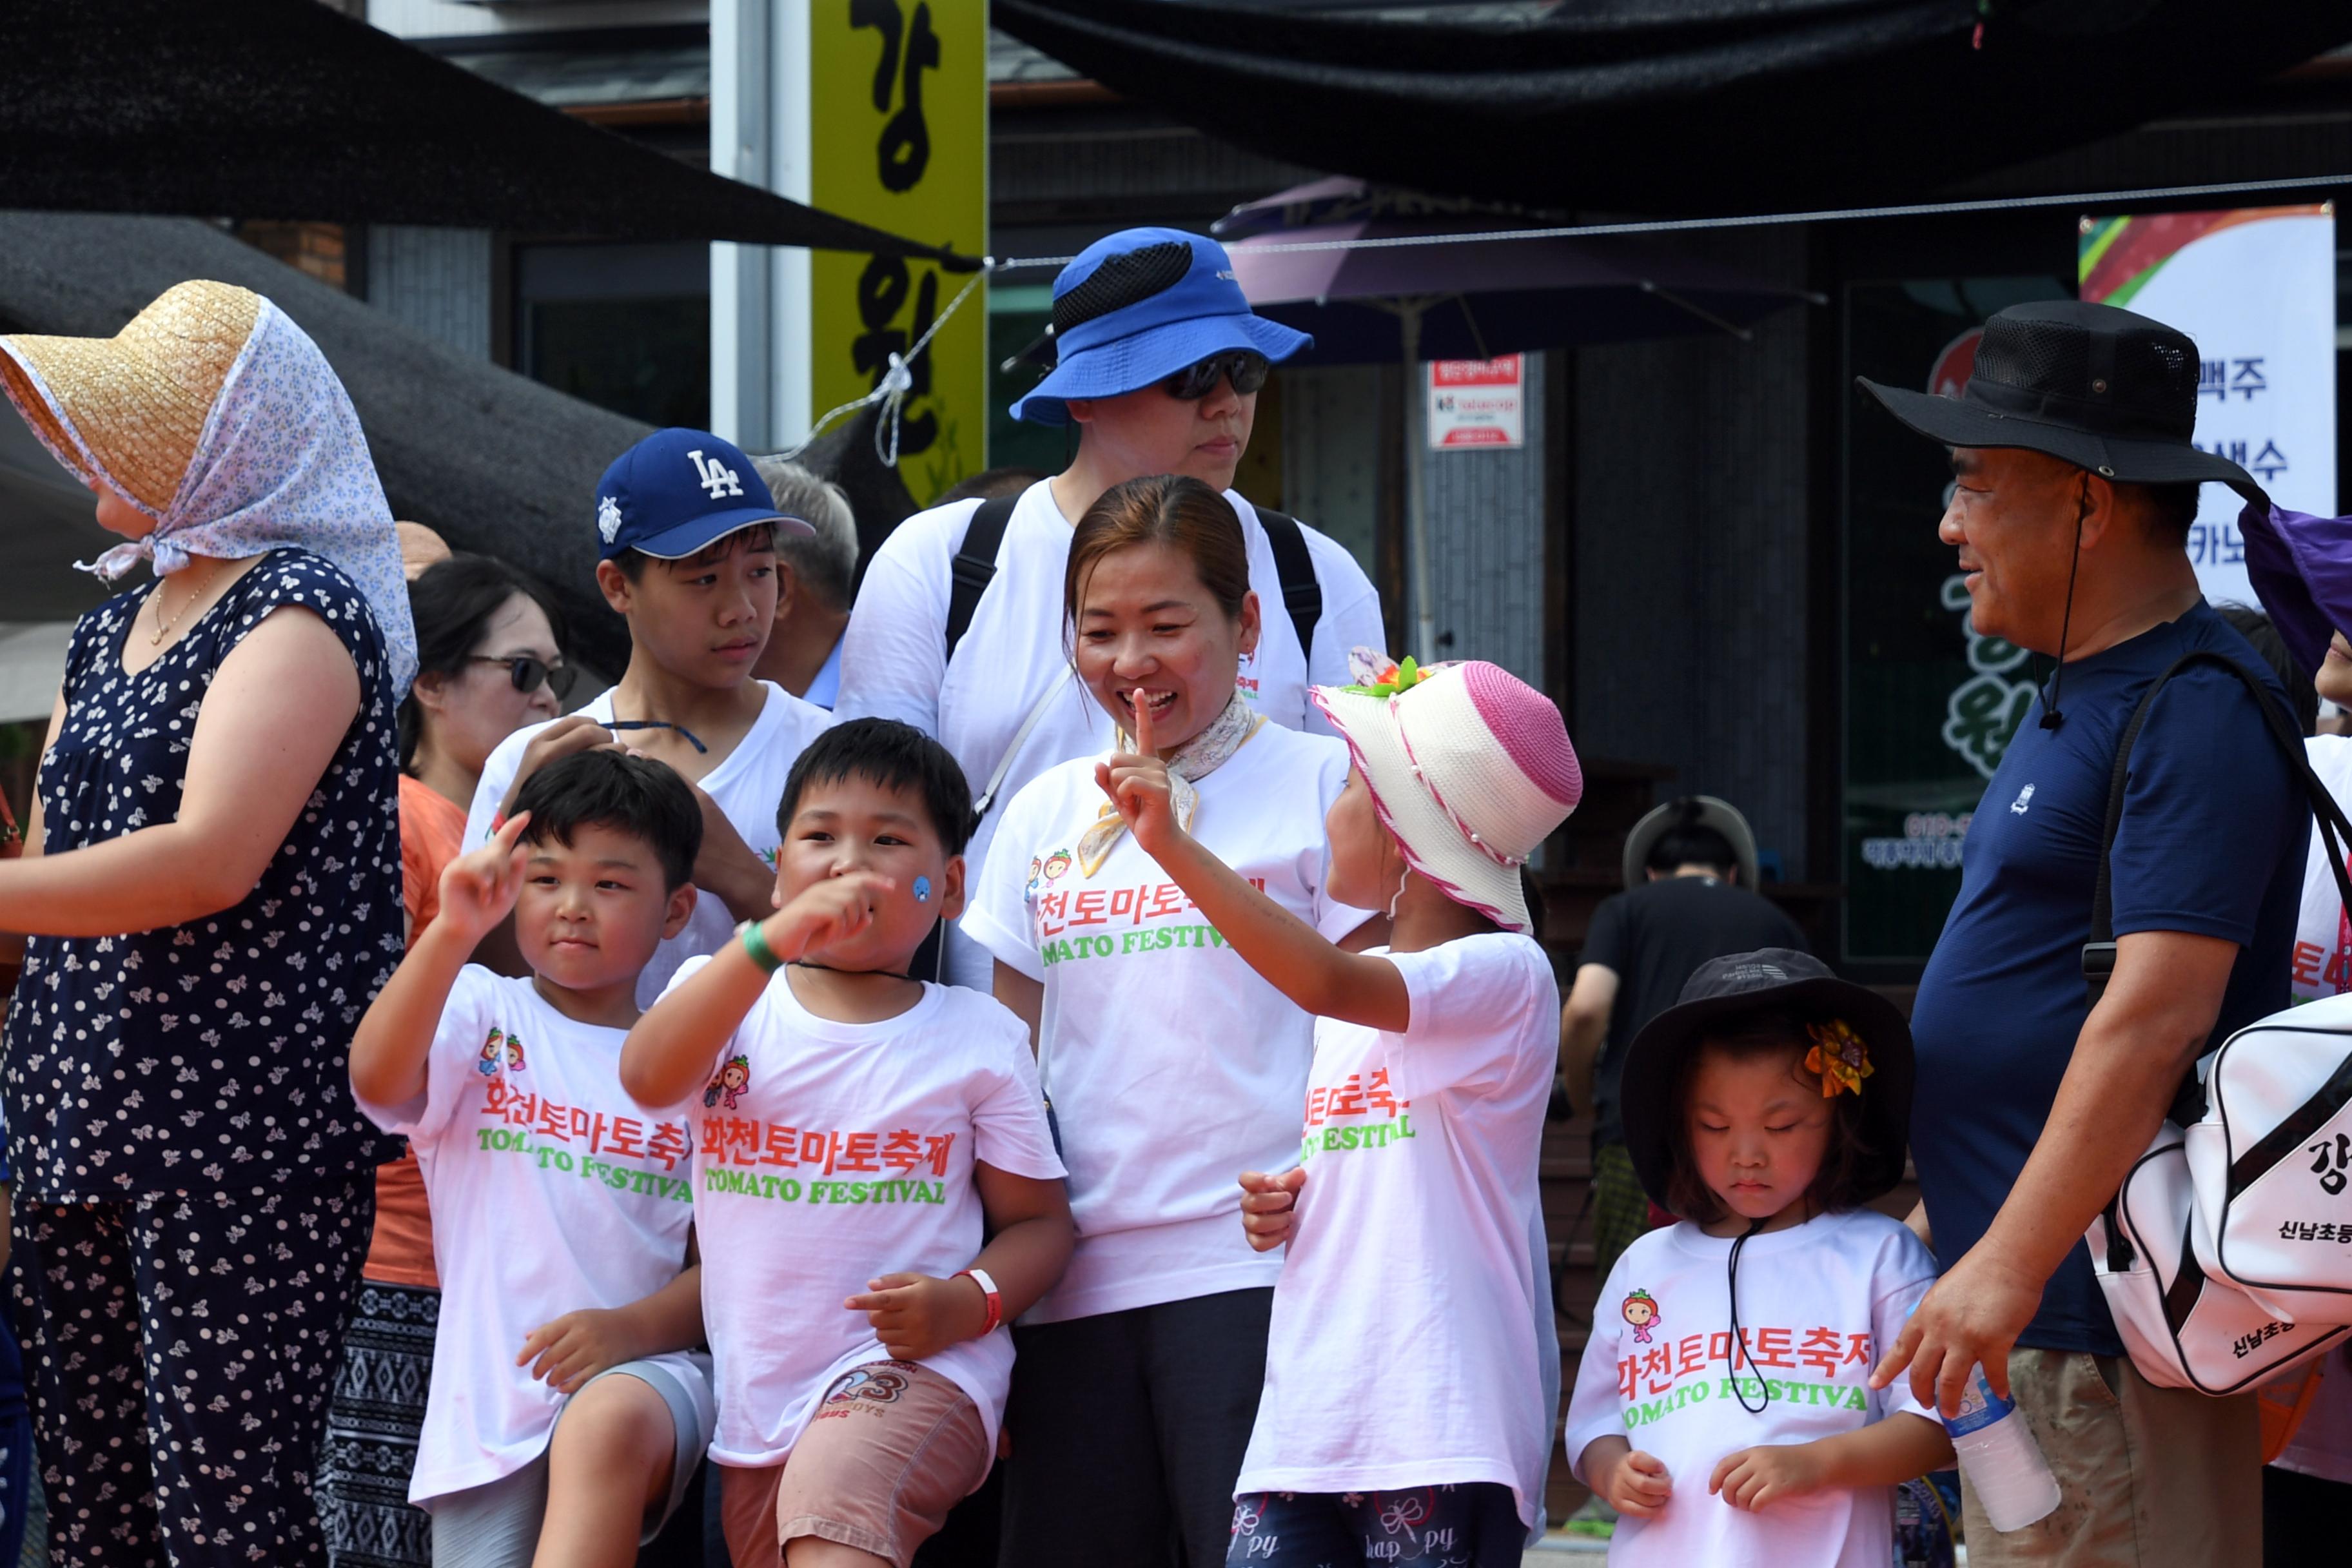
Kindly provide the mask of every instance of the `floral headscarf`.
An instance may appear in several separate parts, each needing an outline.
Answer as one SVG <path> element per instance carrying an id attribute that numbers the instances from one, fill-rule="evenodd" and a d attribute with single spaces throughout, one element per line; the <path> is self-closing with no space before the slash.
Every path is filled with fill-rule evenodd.
<path id="1" fill-rule="evenodd" d="M 114 340 L 0 338 L 0 384 L 59 461 L 86 483 L 100 479 L 159 521 L 149 536 L 115 546 L 83 566 L 110 584 L 144 561 L 160 573 L 177 570 L 194 556 L 238 560 L 288 546 L 308 550 L 341 569 L 369 602 L 385 645 L 395 696 L 405 692 L 417 668 L 415 639 L 394 521 L 348 394 L 312 340 L 269 300 L 226 285 L 199 282 L 170 290 Z M 169 334 L 138 333 L 142 321 L 190 299 L 251 312 L 251 328 L 218 384 L 167 504 L 158 504 L 159 489 L 114 473 L 131 455 L 157 449 L 118 426 L 150 406 L 139 395 L 155 391 L 154 342 L 170 351 Z"/>

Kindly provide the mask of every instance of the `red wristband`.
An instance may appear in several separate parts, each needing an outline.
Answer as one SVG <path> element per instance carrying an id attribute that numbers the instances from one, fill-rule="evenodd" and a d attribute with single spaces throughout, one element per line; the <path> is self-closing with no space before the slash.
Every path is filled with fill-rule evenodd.
<path id="1" fill-rule="evenodd" d="M 1003 1321 L 1002 1298 L 993 1279 L 983 1271 L 977 1268 L 969 1268 L 959 1272 L 956 1278 L 971 1278 L 984 1292 L 986 1306 L 986 1318 L 980 1334 L 983 1337 L 995 1331 Z"/>

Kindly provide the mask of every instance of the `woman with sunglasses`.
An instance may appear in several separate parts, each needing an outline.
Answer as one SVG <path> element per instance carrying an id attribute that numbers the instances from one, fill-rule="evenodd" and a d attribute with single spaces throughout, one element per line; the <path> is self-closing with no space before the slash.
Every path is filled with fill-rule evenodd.
<path id="1" fill-rule="evenodd" d="M 508 563 L 487 556 L 455 553 L 425 568 L 408 586 L 418 646 L 419 673 L 398 710 L 400 837 L 404 933 L 411 946 L 436 916 L 441 870 L 458 852 L 468 808 L 487 757 L 512 731 L 555 717 L 578 672 L 562 663 L 560 615 L 545 592 Z M 440 1299 L 425 1190 L 413 1152 L 377 1168 L 375 1226 L 330 1408 L 315 1497 L 330 1563 L 430 1564 L 430 1517 L 406 1498 L 425 1409 Z"/>
<path id="2" fill-rule="evenodd" d="M 838 718 L 880 716 L 902 720 L 940 739 L 962 766 L 983 814 L 966 853 L 969 885 L 979 886 L 1003 806 L 1026 784 L 1060 763 L 1109 749 L 1110 721 L 1075 679 L 1063 640 L 1063 586 L 1075 524 L 1105 492 L 1131 479 L 1168 474 L 1193 478 L 1223 493 L 1242 524 L 1251 588 L 1267 610 L 1258 647 L 1240 659 L 1236 686 L 1256 712 L 1290 729 L 1330 733 L 1307 697 L 1310 684 L 1347 684 L 1350 648 L 1387 647 L 1378 594 L 1344 547 L 1297 524 L 1322 608 L 1303 640 L 1286 606 L 1285 586 L 1307 586 L 1279 566 L 1276 539 L 1255 508 L 1232 487 L 1251 436 L 1257 398 L 1273 364 L 1310 345 L 1309 337 L 1252 313 L 1222 246 L 1172 228 L 1134 228 L 1097 241 L 1061 272 L 1054 288 L 1055 369 L 1011 410 L 1014 417 L 1076 432 L 1075 454 L 1065 472 L 1028 488 L 999 525 L 984 588 L 950 653 L 953 582 L 976 575 L 966 544 L 986 517 L 978 500 L 940 506 L 903 521 L 872 557 L 844 639 Z M 943 979 L 982 990 L 992 986 L 992 961 L 988 950 L 950 930 Z"/>

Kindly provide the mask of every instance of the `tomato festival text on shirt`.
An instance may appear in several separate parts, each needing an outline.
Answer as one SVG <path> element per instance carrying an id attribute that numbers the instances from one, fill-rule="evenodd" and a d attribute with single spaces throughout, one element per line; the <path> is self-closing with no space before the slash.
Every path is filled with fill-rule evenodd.
<path id="1" fill-rule="evenodd" d="M 501 1119 L 506 1124 L 569 1144 L 578 1141 L 585 1142 L 589 1152 L 659 1161 L 667 1171 L 691 1153 L 690 1135 L 684 1124 L 664 1121 L 655 1123 L 650 1133 L 640 1121 L 564 1106 L 548 1098 L 514 1090 L 502 1075 L 489 1079 L 482 1115 Z"/>
<path id="2" fill-rule="evenodd" d="M 1825 1326 L 1801 1331 L 1791 1328 L 1741 1328 L 1741 1387 L 1748 1386 L 1748 1371 L 1814 1369 L 1827 1382 L 1818 1384 L 1768 1378 L 1779 1397 L 1804 1403 L 1827 1403 L 1864 1409 L 1862 1384 L 1874 1361 L 1870 1332 L 1843 1332 Z M 1713 1377 L 1710 1369 L 1720 1363 L 1728 1371 L 1730 1339 L 1728 1331 L 1690 1335 L 1624 1356 L 1618 1361 L 1618 1392 L 1627 1402 L 1625 1418 L 1629 1426 L 1715 1394 L 1730 1395 L 1734 1379 Z M 1849 1384 L 1841 1381 L 1847 1367 L 1860 1368 Z M 1641 1404 L 1644 1395 L 1671 1397 Z M 1797 1391 L 1822 1388 L 1822 1394 Z"/>
<path id="3" fill-rule="evenodd" d="M 1197 910 L 1197 905 L 1174 883 L 1081 891 L 1049 889 L 1035 894 L 1034 921 L 1041 962 L 1048 967 L 1066 961 L 1128 955 L 1179 948 L 1217 948 L 1226 945 L 1222 934 L 1206 923 L 1167 925 L 1140 930 L 1144 921 Z M 1130 927 L 1113 939 L 1109 934 L 1063 936 L 1065 932 L 1116 921 L 1126 921 Z M 1265 889 L 1265 877 L 1247 879 L 1262 894 Z"/>
<path id="4" fill-rule="evenodd" d="M 895 1179 L 871 1182 L 800 1180 L 716 1166 L 704 1171 L 704 1192 L 726 1193 L 776 1201 L 835 1205 L 898 1203 L 945 1204 L 945 1183 Z"/>
<path id="5" fill-rule="evenodd" d="M 718 1163 L 807 1169 L 830 1178 L 838 1172 L 881 1174 L 885 1170 L 910 1175 L 919 1166 L 928 1166 L 935 1176 L 945 1177 L 956 1133 L 922 1134 L 904 1129 L 886 1134 L 805 1129 L 736 1117 L 707 1116 L 702 1119 L 702 1144 L 707 1160 Z"/>
<path id="6" fill-rule="evenodd" d="M 1390 1072 L 1385 1068 L 1374 1069 L 1367 1084 L 1361 1072 L 1349 1074 L 1340 1084 L 1311 1087 L 1307 1100 L 1302 1145 L 1302 1163 L 1320 1152 L 1384 1149 L 1414 1136 L 1408 1113 L 1412 1101 L 1396 1098 L 1389 1088 Z M 1345 1126 L 1327 1126 L 1326 1122 L 1340 1117 L 1364 1118 Z M 1376 1114 L 1383 1120 L 1370 1120 Z"/>

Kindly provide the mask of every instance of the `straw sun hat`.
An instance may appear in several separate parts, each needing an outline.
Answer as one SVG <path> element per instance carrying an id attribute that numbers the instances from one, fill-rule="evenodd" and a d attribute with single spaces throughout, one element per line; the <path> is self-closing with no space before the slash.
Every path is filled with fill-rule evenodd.
<path id="1" fill-rule="evenodd" d="M 264 301 L 248 289 L 197 279 L 175 286 L 150 304 L 111 338 L 0 335 L 0 384 L 54 456 L 79 476 L 98 478 L 159 520 L 168 511 L 199 447 L 208 417 L 231 370 L 254 331 Z"/>
<path id="2" fill-rule="evenodd" d="M 1346 741 L 1384 825 L 1397 839 L 1408 864 L 1451 897 L 1510 930 L 1526 931 L 1531 923 L 1520 880 L 1520 868 L 1581 798 L 1581 772 L 1557 707 L 1541 694 L 1491 662 L 1465 661 L 1415 671 L 1408 662 L 1394 681 L 1370 686 L 1313 689 L 1313 700 Z"/>

